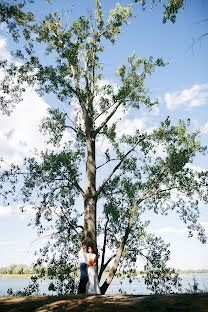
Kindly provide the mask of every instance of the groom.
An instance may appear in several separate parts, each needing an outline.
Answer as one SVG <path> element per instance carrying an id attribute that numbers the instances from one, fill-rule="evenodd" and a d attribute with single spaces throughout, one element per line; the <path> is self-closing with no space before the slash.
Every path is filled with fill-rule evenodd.
<path id="1" fill-rule="evenodd" d="M 86 286 L 88 281 L 87 266 L 86 248 L 86 243 L 84 242 L 82 242 L 82 246 L 78 254 L 79 258 L 80 270 L 80 280 L 78 288 L 78 294 L 81 294 L 86 292 Z"/>

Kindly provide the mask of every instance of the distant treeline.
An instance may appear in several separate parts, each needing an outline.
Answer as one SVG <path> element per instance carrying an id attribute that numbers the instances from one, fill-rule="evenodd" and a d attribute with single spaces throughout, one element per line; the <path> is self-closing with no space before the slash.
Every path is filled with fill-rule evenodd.
<path id="1" fill-rule="evenodd" d="M 25 264 L 12 264 L 7 267 L 1 267 L 0 270 L 0 274 L 39 274 L 41 271 L 42 267 L 40 266 L 35 267 L 35 269 L 32 265 L 30 266 L 29 266 Z"/>
<path id="2" fill-rule="evenodd" d="M 182 273 L 186 274 L 193 273 L 208 273 L 208 269 L 203 269 L 189 270 L 182 270 L 178 269 L 177 272 L 178 273 Z"/>
<path id="3" fill-rule="evenodd" d="M 41 273 L 41 271 L 46 269 L 45 267 L 41 266 L 35 266 L 35 267 L 31 265 L 29 266 L 25 264 L 12 264 L 7 267 L 0 267 L 0 274 L 33 274 L 37 275 Z M 204 269 L 188 270 L 183 270 L 177 269 L 177 273 L 185 274 L 194 273 L 208 273 L 208 269 Z M 124 273 L 120 275 L 129 275 L 128 271 Z M 111 267 L 107 267 L 107 271 L 109 272 L 110 268 Z M 142 272 L 136 272 L 138 275 Z M 77 270 L 79 273 L 79 269 L 77 266 Z"/>

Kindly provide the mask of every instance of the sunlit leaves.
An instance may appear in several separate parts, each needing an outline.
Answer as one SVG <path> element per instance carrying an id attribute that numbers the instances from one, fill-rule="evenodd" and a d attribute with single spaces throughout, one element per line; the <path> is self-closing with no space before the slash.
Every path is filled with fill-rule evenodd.
<path id="1" fill-rule="evenodd" d="M 163 23 L 165 23 L 169 20 L 174 23 L 175 23 L 176 19 L 176 15 L 178 14 L 179 9 L 183 8 L 184 6 L 184 0 L 153 0 L 149 1 L 145 0 L 134 0 L 134 2 L 136 2 L 141 3 L 143 8 L 145 9 L 148 2 L 150 2 L 151 6 L 151 10 L 152 9 L 160 3 L 164 4 L 164 8 L 165 8 L 163 19 Z"/>
<path id="2" fill-rule="evenodd" d="M 151 75 L 154 70 L 156 66 L 166 66 L 162 59 L 158 59 L 154 62 L 151 56 L 148 61 L 144 58 L 136 58 L 135 53 L 134 53 L 128 58 L 129 66 L 125 65 L 120 66 L 116 74 L 120 79 L 122 84 L 120 88 L 116 97 L 117 101 L 118 100 L 124 101 L 125 105 L 130 105 L 134 107 L 139 108 L 142 103 L 149 109 L 157 103 L 157 101 L 153 102 L 147 94 L 149 90 L 145 89 L 144 85 L 144 81 L 147 75 Z"/>

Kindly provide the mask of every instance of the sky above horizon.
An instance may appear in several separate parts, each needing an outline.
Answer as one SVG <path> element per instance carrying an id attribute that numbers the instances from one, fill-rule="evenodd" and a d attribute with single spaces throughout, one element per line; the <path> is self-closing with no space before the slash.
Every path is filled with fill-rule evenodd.
<path id="1" fill-rule="evenodd" d="M 156 69 L 152 76 L 147 79 L 146 86 L 152 90 L 152 99 L 159 98 L 159 106 L 150 112 L 142 110 L 136 114 L 130 114 L 125 117 L 122 126 L 126 132 L 131 133 L 137 128 L 144 130 L 158 125 L 160 121 L 169 116 L 174 124 L 180 119 L 191 118 L 191 126 L 192 130 L 201 129 L 201 140 L 203 145 L 208 145 L 208 64 L 207 60 L 208 42 L 208 36 L 205 37 L 193 44 L 193 39 L 207 33 L 208 25 L 207 17 L 208 7 L 208 2 L 203 0 L 196 1 L 186 1 L 184 10 L 179 11 L 175 25 L 170 22 L 162 25 L 162 17 L 163 9 L 160 5 L 151 12 L 148 7 L 144 12 L 139 5 L 134 4 L 134 12 L 136 16 L 126 28 L 115 45 L 107 44 L 102 60 L 106 80 L 115 83 L 116 79 L 114 74 L 118 66 L 127 62 L 127 58 L 135 51 L 137 57 L 147 57 L 161 58 L 169 64 L 165 67 Z M 0 112 L 0 157 L 4 158 L 8 165 L 12 162 L 21 165 L 24 158 L 32 155 L 34 148 L 45 149 L 44 137 L 39 131 L 40 120 L 46 115 L 48 107 L 56 105 L 57 99 L 51 95 L 40 97 L 33 88 L 28 88 L 21 103 L 19 103 L 10 116 L 3 116 Z M 32 214 L 30 209 L 24 214 L 19 211 L 20 202 L 6 207 L 0 205 L 0 266 L 7 266 L 13 263 L 20 263 L 31 264 L 34 260 L 34 252 L 48 236 L 38 238 L 35 229 L 27 226 Z M 149 213 L 146 217 L 152 220 L 149 231 L 159 235 L 170 245 L 171 255 L 170 266 L 181 269 L 208 269 L 208 244 L 202 245 L 195 237 L 187 238 L 187 231 L 185 225 L 173 211 L 167 216 L 162 216 Z M 72 1 L 62 1 L 54 0 L 52 5 L 47 4 L 44 0 L 36 0 L 34 4 L 28 5 L 28 9 L 32 10 L 40 19 L 47 11 L 49 7 L 52 11 L 59 10 L 64 14 L 68 12 L 72 21 L 81 15 L 86 15 L 94 6 L 94 0 L 77 0 L 72 9 Z M 0 59 L 12 60 L 11 51 L 17 47 L 8 34 L 4 24 L 0 24 Z M 200 221 L 208 233 L 208 206 L 200 205 Z M 198 156 L 193 163 L 195 170 L 208 169 L 207 157 Z M 102 1 L 105 16 L 117 1 Z M 129 1 L 123 0 L 119 4 L 124 5 Z M 41 55 L 39 50 L 39 56 L 50 62 L 47 58 Z M 138 263 L 138 268 L 142 268 L 142 261 Z M 0 70 L 0 79 L 5 75 Z"/>

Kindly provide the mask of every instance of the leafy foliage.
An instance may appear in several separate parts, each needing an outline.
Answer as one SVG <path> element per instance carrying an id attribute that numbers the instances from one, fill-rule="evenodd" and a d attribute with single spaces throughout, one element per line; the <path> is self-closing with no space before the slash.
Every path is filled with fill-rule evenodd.
<path id="1" fill-rule="evenodd" d="M 163 19 L 163 23 L 165 23 L 169 20 L 173 23 L 175 23 L 176 19 L 176 15 L 178 14 L 179 9 L 184 8 L 184 0 L 167 0 L 165 1 L 161 0 L 155 1 L 157 0 L 151 0 L 151 9 L 152 9 L 157 5 L 157 1 L 159 3 L 164 3 L 164 10 L 165 8 Z M 134 0 L 134 1 L 142 4 L 143 8 L 145 8 L 147 0 Z"/>

